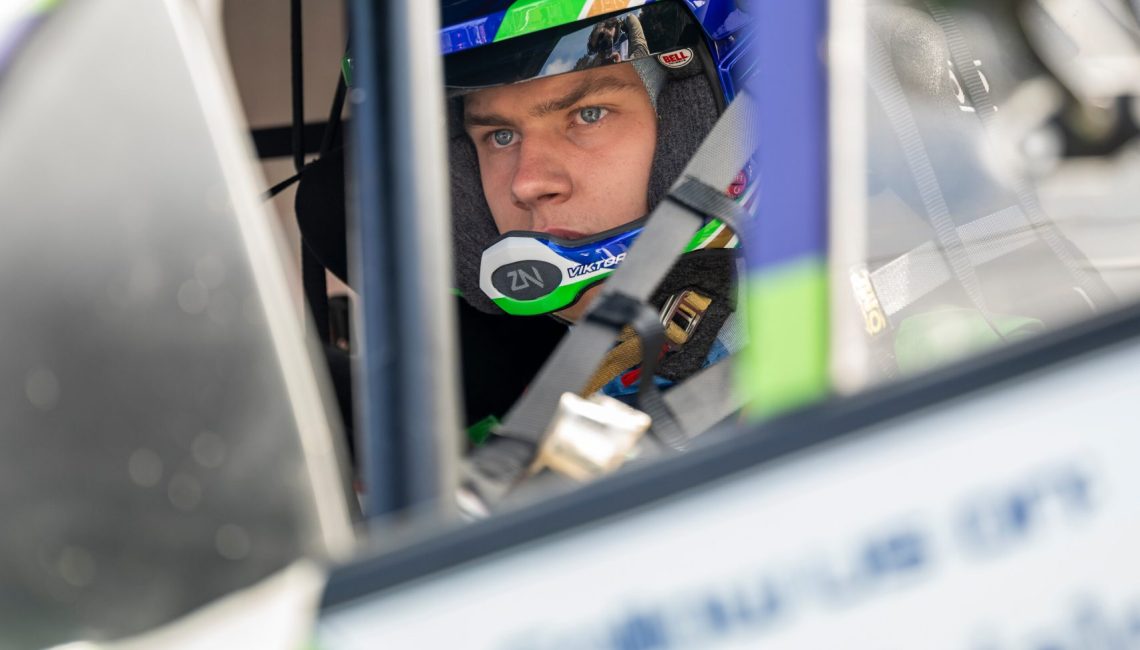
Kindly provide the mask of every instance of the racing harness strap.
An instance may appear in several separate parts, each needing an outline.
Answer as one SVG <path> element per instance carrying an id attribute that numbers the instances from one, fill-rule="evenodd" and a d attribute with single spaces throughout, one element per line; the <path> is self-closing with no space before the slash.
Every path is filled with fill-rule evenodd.
<path id="1" fill-rule="evenodd" d="M 953 279 L 953 272 L 946 264 L 934 242 L 927 242 L 898 257 L 869 274 L 876 296 L 885 315 L 892 323 L 895 315 Z M 969 261 L 973 266 L 980 266 L 1034 243 L 1038 238 L 1021 209 L 1015 205 L 973 221 L 956 228 L 959 238 L 966 244 Z"/>
<path id="2" fill-rule="evenodd" d="M 868 34 L 869 48 L 869 80 L 874 94 L 886 114 L 900 144 L 917 188 L 928 220 L 934 231 L 947 265 L 964 290 L 974 307 L 993 331 L 1003 338 L 985 301 L 976 271 L 952 217 L 907 98 L 885 47 L 873 31 Z"/>
<path id="3" fill-rule="evenodd" d="M 663 201 L 656 207 L 623 263 L 608 280 L 594 305 L 558 346 L 527 391 L 507 415 L 495 438 L 473 451 L 462 468 L 461 489 L 488 505 L 498 502 L 526 473 L 544 440 L 563 392 L 578 393 L 586 386 L 623 328 L 629 325 L 639 334 L 642 350 L 659 350 L 664 341 L 660 317 L 647 302 L 708 215 L 718 217 L 737 232 L 737 205 L 717 188 L 728 187 L 758 148 L 756 104 L 748 92 L 741 92 L 727 108 Z M 675 418 L 669 399 L 663 399 L 652 379 L 657 355 L 645 355 L 639 391 L 639 406 L 653 418 L 653 433 L 667 446 L 679 450 L 698 431 L 686 430 L 685 423 L 692 425 L 717 416 Z M 704 394 L 704 403 L 716 402 L 719 396 L 730 400 L 731 391 Z M 717 413 L 738 406 L 734 403 L 709 407 Z M 670 394 L 685 388 L 686 383 L 673 389 Z"/>
<path id="4" fill-rule="evenodd" d="M 744 404 L 733 384 L 733 364 L 721 362 L 704 369 L 674 389 L 665 393 L 663 398 L 666 406 L 675 416 L 680 429 L 690 439 L 697 434 L 706 431 L 740 411 Z"/>
<path id="5" fill-rule="evenodd" d="M 1013 180 L 1014 190 L 1018 201 L 1035 232 L 1069 271 L 1095 311 L 1118 303 L 1116 296 L 1100 277 L 1091 272 L 1080 263 L 1072 245 L 1057 233 L 1054 224 L 1045 216 L 1036 193 L 1029 179 L 1022 173 L 1015 173 Z M 994 102 L 977 66 L 973 64 L 975 60 L 956 20 L 946 8 L 929 0 L 925 0 L 927 8 L 944 33 L 954 66 L 963 79 L 962 85 L 964 93 L 975 108 L 975 113 L 981 121 L 985 131 L 990 131 L 996 114 Z"/>

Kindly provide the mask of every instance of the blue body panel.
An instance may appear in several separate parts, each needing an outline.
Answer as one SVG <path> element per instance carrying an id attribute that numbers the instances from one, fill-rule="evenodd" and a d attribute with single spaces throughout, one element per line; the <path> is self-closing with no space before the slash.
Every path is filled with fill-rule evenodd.
<path id="1" fill-rule="evenodd" d="M 747 254 L 750 268 L 761 269 L 807 257 L 823 258 L 826 254 L 827 204 L 827 75 L 818 48 L 826 28 L 826 9 L 821 3 L 793 2 L 765 2 L 762 6 L 758 59 L 767 63 L 754 80 L 756 85 L 752 94 L 759 102 L 761 151 L 760 158 L 761 179 L 759 211 L 765 218 L 754 220 Z"/>

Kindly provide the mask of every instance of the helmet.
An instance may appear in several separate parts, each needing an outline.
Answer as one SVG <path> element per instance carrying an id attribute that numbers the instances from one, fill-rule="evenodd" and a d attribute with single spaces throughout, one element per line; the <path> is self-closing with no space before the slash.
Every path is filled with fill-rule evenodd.
<path id="1" fill-rule="evenodd" d="M 541 232 L 498 232 L 482 188 L 475 147 L 463 128 L 463 96 L 472 91 L 618 63 L 632 62 L 658 112 L 657 139 L 646 200 L 650 210 L 664 197 L 751 69 L 751 58 L 744 55 L 752 40 L 743 3 L 738 0 L 683 1 L 679 0 L 519 0 L 513 3 L 484 0 L 443 0 L 441 40 L 449 95 L 449 147 L 457 288 L 468 302 L 485 312 L 518 315 L 550 314 L 575 304 L 587 290 L 613 273 L 644 224 L 643 214 L 620 227 L 572 241 Z M 676 379 L 700 367 L 719 330 L 735 308 L 735 279 L 738 238 L 721 223 L 711 218 L 696 234 L 652 301 L 660 308 L 681 291 L 696 290 L 711 300 L 702 323 L 673 362 L 661 365 L 661 375 Z M 728 192 L 747 202 L 752 170 L 746 169 Z"/>

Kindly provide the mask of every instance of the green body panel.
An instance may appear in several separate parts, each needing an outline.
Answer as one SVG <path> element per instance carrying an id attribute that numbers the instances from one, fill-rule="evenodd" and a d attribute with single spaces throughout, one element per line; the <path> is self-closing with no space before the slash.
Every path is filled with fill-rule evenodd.
<path id="1" fill-rule="evenodd" d="M 814 257 L 801 259 L 755 273 L 746 280 L 746 311 L 750 342 L 741 353 L 737 380 L 739 389 L 749 404 L 748 412 L 756 418 L 769 417 L 819 400 L 829 393 L 828 354 L 829 323 L 827 270 L 824 261 Z"/>

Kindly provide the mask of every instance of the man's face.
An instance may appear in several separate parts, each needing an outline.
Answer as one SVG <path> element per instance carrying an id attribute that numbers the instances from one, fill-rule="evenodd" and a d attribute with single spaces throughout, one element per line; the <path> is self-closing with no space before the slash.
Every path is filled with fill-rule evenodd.
<path id="1" fill-rule="evenodd" d="M 542 232 L 574 240 L 618 227 L 647 214 L 648 185 L 656 140 L 656 115 L 642 82 L 631 64 L 620 64 L 480 91 L 465 97 L 465 127 L 477 150 L 483 190 L 499 233 L 518 230 Z M 584 312 L 590 295 L 559 315 L 572 320 Z"/>

